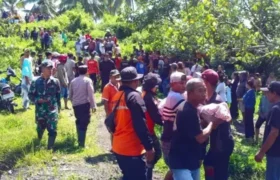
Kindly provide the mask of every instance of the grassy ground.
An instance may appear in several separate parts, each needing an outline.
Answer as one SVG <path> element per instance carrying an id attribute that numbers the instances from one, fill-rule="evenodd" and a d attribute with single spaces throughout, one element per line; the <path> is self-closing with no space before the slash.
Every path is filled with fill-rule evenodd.
<path id="1" fill-rule="evenodd" d="M 86 142 L 89 148 L 82 150 L 77 147 L 75 124 L 75 122 L 72 110 L 63 110 L 60 115 L 58 125 L 58 134 L 55 146 L 56 148 L 55 154 L 46 150 L 47 138 L 47 132 L 45 132 L 44 137 L 41 143 L 37 141 L 36 127 L 34 117 L 34 106 L 31 106 L 31 109 L 25 112 L 21 110 L 20 105 L 16 110 L 16 114 L 14 115 L 1 112 L 0 119 L 0 135 L 1 139 L 0 144 L 0 174 L 4 171 L 19 167 L 35 165 L 39 167 L 51 162 L 55 159 L 67 159 L 67 161 L 75 161 L 88 156 L 94 156 L 100 154 L 101 150 L 96 145 L 95 140 L 95 130 L 97 125 L 96 116 L 93 114 L 92 120 L 89 126 L 88 137 Z M 16 102 L 20 103 L 20 99 Z"/>
<path id="2" fill-rule="evenodd" d="M 32 166 L 45 171 L 50 171 L 54 174 L 59 175 L 60 171 L 59 169 L 60 164 L 55 162 L 63 159 L 65 163 L 76 164 L 82 160 L 87 161 L 88 157 L 102 157 L 106 161 L 110 161 L 109 156 L 104 155 L 104 150 L 99 147 L 97 143 L 97 137 L 98 123 L 102 120 L 103 108 L 100 107 L 92 119 L 87 136 L 87 143 L 88 148 L 82 150 L 77 147 L 76 133 L 75 128 L 75 121 L 72 110 L 63 110 L 60 115 L 58 126 L 58 134 L 56 144 L 56 151 L 52 153 L 46 150 L 47 136 L 47 131 L 41 143 L 37 140 L 35 121 L 34 118 L 34 106 L 31 106 L 31 110 L 25 112 L 21 110 L 20 105 L 16 110 L 16 114 L 12 115 L 1 111 L 0 118 L 0 135 L 1 139 L 0 144 L 0 174 L 9 172 L 9 170 Z M 235 149 L 231 159 L 230 167 L 232 180 L 259 180 L 264 179 L 264 175 L 265 163 L 257 164 L 254 160 L 254 156 L 259 147 L 259 144 L 251 145 L 247 143 L 243 140 L 243 137 L 235 134 Z M 163 174 L 168 170 L 163 160 L 161 158 L 156 167 L 156 171 Z M 83 179 L 80 174 L 73 173 L 65 178 L 57 178 L 60 179 Z M 20 173 L 18 173 L 15 179 L 25 179 L 26 177 Z M 89 171 L 94 170 L 95 169 L 95 165 L 89 167 Z M 98 103 L 100 100 L 100 94 L 96 94 Z M 112 170 L 112 174 L 119 170 L 117 168 Z M 85 165 L 72 166 L 74 169 Z M 235 133 L 237 131 L 234 125 L 232 125 Z M 30 176 L 34 176 L 34 173 L 32 169 Z M 104 172 L 106 173 L 107 164 L 106 163 Z M 51 163 L 51 169 L 47 166 Z M 158 128 L 158 133 L 160 133 L 160 128 Z M 20 100 L 16 101 L 20 104 Z M 19 172 L 27 170 L 19 170 Z"/>

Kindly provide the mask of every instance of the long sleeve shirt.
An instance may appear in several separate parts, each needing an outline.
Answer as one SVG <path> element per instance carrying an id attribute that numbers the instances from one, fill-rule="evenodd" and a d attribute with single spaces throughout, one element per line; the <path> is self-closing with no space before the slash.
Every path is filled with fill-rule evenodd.
<path id="1" fill-rule="evenodd" d="M 252 89 L 250 89 L 250 91 L 249 89 L 243 97 L 243 101 L 245 108 L 248 108 L 253 109 L 255 107 L 256 99 L 255 91 Z"/>
<path id="2" fill-rule="evenodd" d="M 71 82 L 69 90 L 69 98 L 71 101 L 73 106 L 76 106 L 88 103 L 90 103 L 91 108 L 96 108 L 96 104 L 94 96 L 94 90 L 92 80 L 87 77 L 83 75 L 80 75 L 80 76 L 76 78 Z"/>

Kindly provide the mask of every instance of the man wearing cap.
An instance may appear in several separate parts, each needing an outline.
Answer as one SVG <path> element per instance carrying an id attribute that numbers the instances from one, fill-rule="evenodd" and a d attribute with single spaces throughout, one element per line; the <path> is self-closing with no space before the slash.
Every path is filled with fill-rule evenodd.
<path id="1" fill-rule="evenodd" d="M 86 77 L 87 71 L 87 66 L 85 65 L 81 65 L 83 66 L 79 66 L 79 77 L 73 79 L 73 80 L 70 85 L 69 92 L 69 98 L 71 101 L 73 106 L 74 112 L 76 119 L 76 125 L 78 137 L 78 143 L 80 147 L 85 147 L 85 142 L 87 129 L 88 125 L 90 122 L 91 115 L 90 108 L 94 113 L 96 110 L 96 105 L 94 95 L 94 91 L 93 84 L 90 78 Z"/>
<path id="2" fill-rule="evenodd" d="M 110 75 L 110 80 L 108 84 L 104 87 L 102 94 L 102 98 L 104 106 L 104 107 L 106 114 L 106 118 L 112 111 L 112 105 L 113 107 L 112 100 L 113 98 L 119 90 L 118 90 L 119 88 L 120 74 L 118 70 L 114 69 L 115 70 L 111 70 Z"/>
<path id="3" fill-rule="evenodd" d="M 256 162 L 261 162 L 264 156 L 266 155 L 266 161 L 267 159 L 266 168 L 266 180 L 279 180 L 280 178 L 280 137 L 279 133 L 280 127 L 280 119 L 279 121 L 280 113 L 280 82 L 278 81 L 274 81 L 267 87 L 269 88 L 261 88 L 262 91 L 266 91 L 267 93 L 267 97 L 270 102 L 274 104 L 271 109 L 269 113 L 267 118 L 265 130 L 262 147 L 256 155 L 255 158 Z"/>
<path id="4" fill-rule="evenodd" d="M 32 82 L 29 93 L 29 97 L 35 105 L 35 116 L 37 127 L 37 131 L 39 140 L 41 140 L 45 129 L 47 129 L 49 137 L 48 140 L 48 150 L 53 149 L 53 148 L 57 134 L 57 128 L 58 114 L 61 107 L 60 100 L 60 86 L 59 81 L 55 78 L 51 76 L 52 74 L 53 63 L 49 60 L 43 62 L 41 66 L 42 70 L 42 74 L 39 78 Z"/>
<path id="5" fill-rule="evenodd" d="M 108 84 L 104 87 L 102 94 L 102 100 L 103 102 L 106 115 L 107 118 L 112 111 L 113 105 L 112 99 L 117 93 L 119 88 L 120 74 L 118 70 L 114 69 L 115 70 L 111 70 L 110 75 L 110 80 Z M 111 137 L 111 143 L 112 141 L 112 135 Z"/>
<path id="6" fill-rule="evenodd" d="M 101 80 L 101 91 L 102 93 L 103 89 L 107 83 L 108 83 L 110 78 L 110 74 L 111 70 L 116 69 L 114 62 L 109 58 L 109 54 L 107 52 L 104 57 L 100 63 L 99 67 Z"/>
<path id="7" fill-rule="evenodd" d="M 157 105 L 159 102 L 156 97 L 156 91 L 158 86 L 161 82 L 161 80 L 158 74 L 153 73 L 149 73 L 144 77 L 142 91 L 142 96 L 144 100 L 147 110 L 145 114 L 146 116 L 146 123 L 153 140 L 153 145 L 155 152 L 155 158 L 153 162 L 152 162 L 148 165 L 147 176 L 147 180 L 152 180 L 153 178 L 153 169 L 158 160 L 160 159 L 162 155 L 161 148 L 158 138 L 156 135 L 154 130 L 155 124 L 162 126 L 163 124 Z"/>
<path id="8" fill-rule="evenodd" d="M 148 163 L 152 162 L 154 158 L 153 142 L 145 122 L 146 122 L 145 114 L 146 110 L 145 104 L 140 94 L 136 90 L 137 86 L 138 88 L 139 80 L 144 76 L 137 73 L 135 67 L 127 67 L 121 71 L 121 77 L 122 85 L 119 92 L 114 96 L 113 101 L 115 105 L 119 100 L 119 105 L 116 110 L 115 116 L 115 120 L 116 130 L 113 134 L 113 145 L 112 147 L 116 157 L 119 166 L 122 171 L 123 179 L 134 180 L 142 180 L 147 179 L 146 174 L 146 167 L 145 156 Z"/>
<path id="9" fill-rule="evenodd" d="M 161 142 L 163 155 L 165 163 L 169 166 L 169 161 L 168 157 L 170 149 L 172 136 L 173 132 L 173 127 L 176 116 L 176 114 L 178 110 L 179 105 L 184 101 L 184 96 L 182 95 L 185 91 L 186 81 L 186 75 L 183 73 L 174 71 L 171 75 L 170 78 L 170 84 L 171 88 L 166 99 L 165 103 L 161 112 L 162 118 L 164 122 L 163 126 L 163 130 L 161 138 Z M 170 170 L 166 175 L 165 178 L 166 180 L 171 179 L 172 179 L 172 174 Z"/>
<path id="10" fill-rule="evenodd" d="M 32 61 L 30 57 L 30 50 L 26 49 L 24 53 L 23 59 L 22 62 L 22 81 L 21 86 L 22 90 L 23 106 L 23 107 L 26 111 L 29 107 L 29 103 L 28 92 L 30 88 L 31 82 L 33 78 L 32 65 Z"/>
<path id="11" fill-rule="evenodd" d="M 202 153 L 202 160 L 205 155 L 204 161 L 205 173 L 205 179 L 223 180 L 227 180 L 229 175 L 228 171 L 229 167 L 229 163 L 230 157 L 233 151 L 234 146 L 234 142 L 231 129 L 230 122 L 224 122 L 221 124 L 211 132 L 210 139 L 210 148 L 205 157 L 206 147 L 208 142 L 203 146 L 205 146 Z M 219 75 L 213 69 L 208 69 L 202 73 L 202 78 L 206 86 L 207 91 L 206 104 L 216 103 L 214 104 L 222 103 L 221 97 L 215 92 L 219 79 Z"/>

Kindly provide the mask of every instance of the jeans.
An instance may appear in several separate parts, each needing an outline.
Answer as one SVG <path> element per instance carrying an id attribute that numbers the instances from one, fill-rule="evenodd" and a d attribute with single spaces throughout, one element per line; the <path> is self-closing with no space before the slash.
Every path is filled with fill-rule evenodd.
<path id="1" fill-rule="evenodd" d="M 183 169 L 172 169 L 173 177 L 174 180 L 200 180 L 200 169 L 193 170 Z"/>
<path id="2" fill-rule="evenodd" d="M 254 108 L 245 108 L 245 116 L 244 120 L 245 130 L 245 137 L 248 138 L 253 138 L 254 136 L 254 119 L 253 121 L 254 115 Z"/>
<path id="3" fill-rule="evenodd" d="M 280 178 L 280 157 L 275 157 L 267 156 L 267 162 L 266 169 L 267 167 L 266 174 L 266 180 L 279 180 Z"/>
<path id="4" fill-rule="evenodd" d="M 115 154 L 117 161 L 118 164 L 122 172 L 123 176 L 122 180 L 145 180 L 147 179 L 146 175 L 147 171 L 146 168 L 146 164 L 144 155 L 136 156 L 128 156 L 120 155 L 115 153 Z"/>
<path id="5" fill-rule="evenodd" d="M 68 97 L 68 88 L 66 87 L 61 87 L 61 97 L 65 99 L 69 98 Z"/>
<path id="6" fill-rule="evenodd" d="M 23 100 L 23 106 L 26 110 L 29 106 L 29 102 L 30 102 L 28 95 L 29 89 L 30 89 L 30 85 L 28 85 L 27 86 L 26 81 L 24 78 L 22 81 L 21 87 L 22 91 L 22 95 L 21 93 Z"/>
<path id="7" fill-rule="evenodd" d="M 91 114 L 90 113 L 90 105 L 91 104 L 88 103 L 84 104 L 76 106 L 73 107 L 75 116 L 76 118 L 76 125 L 79 130 L 83 131 L 87 131 L 88 124 L 90 123 Z"/>

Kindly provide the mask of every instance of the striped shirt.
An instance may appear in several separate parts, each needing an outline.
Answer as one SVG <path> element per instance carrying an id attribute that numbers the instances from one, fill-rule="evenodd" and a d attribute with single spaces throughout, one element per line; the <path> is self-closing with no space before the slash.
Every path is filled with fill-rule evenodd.
<path id="1" fill-rule="evenodd" d="M 183 101 L 184 101 L 184 96 L 182 94 L 172 91 L 170 91 L 165 101 L 165 103 L 163 107 L 162 112 L 161 114 L 164 121 L 174 121 L 176 117 L 177 109 L 178 105 Z"/>
<path id="2" fill-rule="evenodd" d="M 166 142 L 171 141 L 172 137 L 174 123 L 178 109 L 179 105 L 183 102 L 184 102 L 184 97 L 182 94 L 172 91 L 170 91 L 165 101 L 162 110 L 161 108 L 161 113 L 163 121 L 164 121 L 163 128 L 163 132 L 161 138 L 162 141 Z"/>

